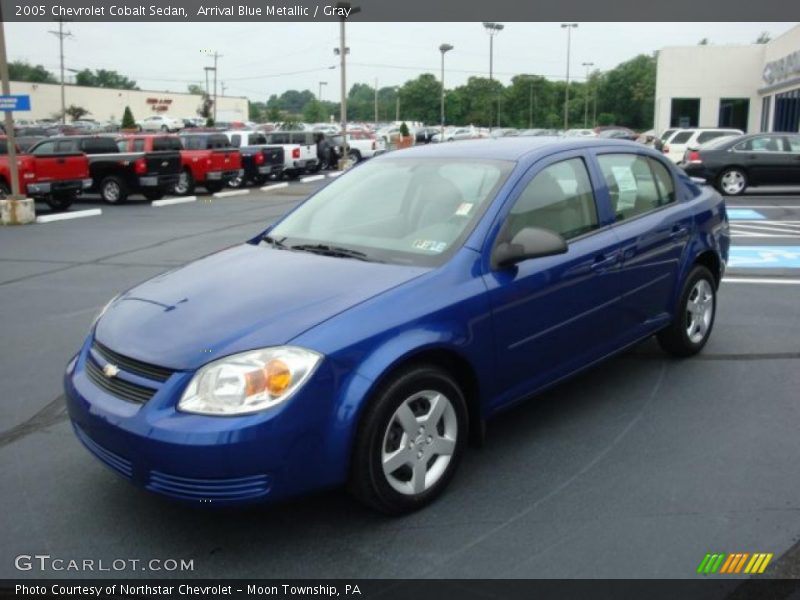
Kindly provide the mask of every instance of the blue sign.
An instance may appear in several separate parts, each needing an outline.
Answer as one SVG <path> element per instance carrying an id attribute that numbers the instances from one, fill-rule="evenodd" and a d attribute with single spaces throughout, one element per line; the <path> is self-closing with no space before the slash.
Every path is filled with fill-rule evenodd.
<path id="1" fill-rule="evenodd" d="M 744 209 L 728 208 L 727 213 L 729 220 L 761 220 L 766 219 L 764 215 L 752 209 Z"/>
<path id="2" fill-rule="evenodd" d="M 9 95 L 7 96 L 0 96 L 0 112 L 19 111 L 30 111 L 30 95 Z"/>
<path id="3" fill-rule="evenodd" d="M 765 269 L 800 268 L 800 246 L 734 246 L 730 248 L 728 267 L 733 268 L 761 268 Z"/>

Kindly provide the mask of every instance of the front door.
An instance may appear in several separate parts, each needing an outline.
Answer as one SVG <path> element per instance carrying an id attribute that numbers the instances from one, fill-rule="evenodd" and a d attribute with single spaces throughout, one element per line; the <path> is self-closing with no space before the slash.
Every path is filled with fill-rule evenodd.
<path id="1" fill-rule="evenodd" d="M 552 157 L 534 165 L 512 194 L 511 204 L 494 244 L 512 239 L 515 234 L 525 227 L 547 228 L 562 235 L 568 243 L 568 252 L 560 255 L 530 259 L 511 267 L 491 270 L 484 276 L 492 306 L 499 386 L 505 393 L 494 402 L 500 405 L 534 391 L 557 380 L 608 352 L 617 334 L 620 260 L 619 243 L 612 229 L 600 218 L 584 155 L 573 152 Z"/>

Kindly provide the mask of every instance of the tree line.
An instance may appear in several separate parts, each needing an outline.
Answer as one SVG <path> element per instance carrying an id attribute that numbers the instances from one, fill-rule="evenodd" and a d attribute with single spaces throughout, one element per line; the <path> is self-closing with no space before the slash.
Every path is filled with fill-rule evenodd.
<path id="1" fill-rule="evenodd" d="M 466 84 L 445 91 L 445 120 L 447 124 L 523 128 L 533 127 L 550 128 L 563 128 L 566 85 L 565 81 L 552 81 L 536 74 L 520 74 L 513 77 L 509 85 L 484 77 L 470 77 Z M 569 85 L 569 124 L 575 127 L 616 124 L 639 130 L 652 129 L 656 78 L 656 55 L 639 55 L 609 71 L 591 73 L 586 81 L 572 81 Z M 378 121 L 408 120 L 434 124 L 440 123 L 441 83 L 433 73 L 426 73 L 395 87 L 380 87 L 377 91 Z M 302 120 L 308 122 L 339 121 L 339 103 L 321 101 L 309 90 L 289 90 L 280 95 L 274 94 L 265 102 L 250 102 L 251 119 L 259 121 Z M 375 87 L 357 82 L 350 89 L 348 95 L 348 121 L 375 122 Z"/>

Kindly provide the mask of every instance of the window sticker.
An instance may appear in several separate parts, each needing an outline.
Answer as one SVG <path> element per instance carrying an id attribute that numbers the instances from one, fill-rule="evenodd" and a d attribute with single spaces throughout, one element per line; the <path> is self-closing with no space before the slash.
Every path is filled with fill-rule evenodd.
<path id="1" fill-rule="evenodd" d="M 468 216 L 474 207 L 474 203 L 463 202 L 465 203 L 460 204 L 455 213 L 456 216 Z"/>
<path id="2" fill-rule="evenodd" d="M 619 191 L 619 195 L 617 203 L 617 211 L 631 210 L 635 208 L 638 189 L 636 180 L 632 170 L 629 166 L 612 166 L 611 169 Z"/>
<path id="3" fill-rule="evenodd" d="M 447 243 L 445 242 L 430 240 L 415 240 L 412 245 L 414 249 L 432 252 L 435 253 L 440 253 L 444 251 L 447 247 Z"/>

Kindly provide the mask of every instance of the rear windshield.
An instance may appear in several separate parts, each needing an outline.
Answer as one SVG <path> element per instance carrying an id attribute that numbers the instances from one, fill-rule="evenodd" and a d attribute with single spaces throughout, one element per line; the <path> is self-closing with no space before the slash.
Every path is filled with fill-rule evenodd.
<path id="1" fill-rule="evenodd" d="M 182 145 L 180 139 L 176 137 L 159 137 L 153 139 L 153 151 L 182 150 Z"/>
<path id="2" fill-rule="evenodd" d="M 88 138 L 80 141 L 80 149 L 88 154 L 117 153 L 119 150 L 115 141 L 111 138 Z"/>

